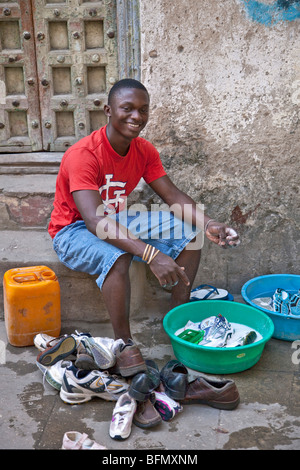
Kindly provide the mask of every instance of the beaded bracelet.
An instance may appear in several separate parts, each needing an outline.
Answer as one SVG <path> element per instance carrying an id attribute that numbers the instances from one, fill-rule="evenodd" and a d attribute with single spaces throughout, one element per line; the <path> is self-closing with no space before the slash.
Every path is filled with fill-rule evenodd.
<path id="1" fill-rule="evenodd" d="M 207 231 L 208 225 L 210 222 L 215 222 L 215 220 L 213 219 L 209 219 L 205 226 L 204 231 L 204 233 Z"/>

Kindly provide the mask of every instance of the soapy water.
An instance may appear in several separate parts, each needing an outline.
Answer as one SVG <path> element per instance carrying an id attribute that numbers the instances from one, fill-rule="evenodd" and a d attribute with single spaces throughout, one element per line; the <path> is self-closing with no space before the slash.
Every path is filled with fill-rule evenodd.
<path id="1" fill-rule="evenodd" d="M 256 330 L 246 325 L 238 323 L 231 322 L 227 324 L 230 325 L 232 333 L 228 335 L 226 340 L 226 344 L 221 346 L 227 348 L 243 346 L 248 344 L 252 344 L 259 341 L 263 338 L 261 334 Z M 195 323 L 190 321 L 182 328 L 178 329 L 175 333 L 176 336 L 181 335 L 179 334 L 188 329 L 199 331 L 201 331 L 201 325 L 209 319 L 201 321 L 203 322 Z M 243 339 L 247 337 L 251 333 L 252 342 L 250 343 L 243 344 Z M 198 345 L 203 346 L 210 346 L 209 342 L 208 344 L 201 344 L 204 340 L 203 340 L 198 343 Z"/>

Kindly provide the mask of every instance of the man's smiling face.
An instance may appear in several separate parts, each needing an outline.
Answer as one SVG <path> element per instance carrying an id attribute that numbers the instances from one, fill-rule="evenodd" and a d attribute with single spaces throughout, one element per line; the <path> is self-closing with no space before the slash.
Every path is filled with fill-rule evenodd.
<path id="1" fill-rule="evenodd" d="M 109 126 L 111 131 L 115 137 L 118 136 L 126 140 L 130 141 L 139 135 L 146 125 L 149 117 L 149 98 L 148 93 L 141 89 L 133 88 L 122 88 L 116 92 L 112 98 L 111 103 L 105 107 L 105 112 L 108 117 L 109 115 Z"/>

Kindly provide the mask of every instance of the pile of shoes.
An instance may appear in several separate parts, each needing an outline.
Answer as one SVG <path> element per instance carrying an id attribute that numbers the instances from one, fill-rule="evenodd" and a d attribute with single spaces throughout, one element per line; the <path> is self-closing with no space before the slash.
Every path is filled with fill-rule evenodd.
<path id="1" fill-rule="evenodd" d="M 45 380 L 54 388 L 59 391 L 61 399 L 68 404 L 78 404 L 86 402 L 96 397 L 109 401 L 115 401 L 109 432 L 110 437 L 116 440 L 123 440 L 129 437 L 131 433 L 132 423 L 141 428 L 150 428 L 156 426 L 163 421 L 169 421 L 182 411 L 185 404 L 200 403 L 221 409 L 232 410 L 238 406 L 240 399 L 238 390 L 233 380 L 212 380 L 201 376 L 189 382 L 187 368 L 176 359 L 172 359 L 160 370 L 153 360 L 144 360 L 138 348 L 131 339 L 126 345 L 122 340 L 114 340 L 110 338 L 94 337 L 89 333 L 76 333 L 55 338 L 42 334 L 36 335 L 33 342 L 40 351 L 35 362 L 42 372 Z"/>

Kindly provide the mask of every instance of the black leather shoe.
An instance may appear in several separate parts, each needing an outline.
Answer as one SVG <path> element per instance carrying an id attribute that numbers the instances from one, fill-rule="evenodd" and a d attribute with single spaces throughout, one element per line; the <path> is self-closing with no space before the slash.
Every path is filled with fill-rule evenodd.
<path id="1" fill-rule="evenodd" d="M 160 377 L 165 389 L 165 393 L 171 398 L 175 400 L 181 400 L 185 397 L 188 381 L 188 371 L 186 367 L 182 363 L 175 359 L 168 362 L 162 369 L 160 373 Z"/>
<path id="2" fill-rule="evenodd" d="M 146 401 L 150 396 L 151 392 L 159 386 L 160 382 L 160 375 L 159 370 L 157 366 L 154 361 L 150 360 L 145 360 L 147 371 L 138 373 L 132 378 L 130 386 L 128 390 L 129 395 L 133 398 L 138 401 Z"/>

